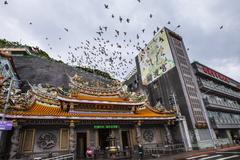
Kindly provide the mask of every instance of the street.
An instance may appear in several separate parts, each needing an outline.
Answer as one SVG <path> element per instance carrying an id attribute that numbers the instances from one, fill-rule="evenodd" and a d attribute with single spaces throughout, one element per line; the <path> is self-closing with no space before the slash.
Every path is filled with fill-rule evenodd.
<path id="1" fill-rule="evenodd" d="M 223 151 L 217 151 L 213 153 L 209 154 L 205 154 L 189 156 L 184 159 L 187 160 L 239 160 L 240 158 L 240 150 L 238 149 L 239 150 Z"/>

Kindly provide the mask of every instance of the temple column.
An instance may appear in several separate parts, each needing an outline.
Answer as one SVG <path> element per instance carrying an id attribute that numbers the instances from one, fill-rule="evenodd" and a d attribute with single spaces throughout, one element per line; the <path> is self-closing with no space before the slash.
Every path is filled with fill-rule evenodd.
<path id="1" fill-rule="evenodd" d="M 167 125 L 168 124 L 164 124 L 164 126 L 166 133 L 167 143 L 169 144 L 173 144 L 173 139 L 170 131 Z"/>
<path id="2" fill-rule="evenodd" d="M 141 135 L 141 130 L 140 125 L 141 127 L 141 121 L 137 121 L 139 122 L 135 125 L 136 135 L 136 140 L 137 144 L 142 144 Z"/>
<path id="3" fill-rule="evenodd" d="M 16 156 L 19 150 L 19 140 L 20 130 L 21 126 L 16 123 L 18 122 L 14 121 L 13 124 L 14 129 L 13 134 L 11 138 L 11 146 L 9 159 L 12 160 L 16 159 Z"/>
<path id="4" fill-rule="evenodd" d="M 74 153 L 76 144 L 75 133 L 75 125 L 73 121 L 71 121 L 70 124 L 69 128 L 70 127 L 69 141 L 69 145 L 70 149 L 69 149 L 71 153 Z"/>

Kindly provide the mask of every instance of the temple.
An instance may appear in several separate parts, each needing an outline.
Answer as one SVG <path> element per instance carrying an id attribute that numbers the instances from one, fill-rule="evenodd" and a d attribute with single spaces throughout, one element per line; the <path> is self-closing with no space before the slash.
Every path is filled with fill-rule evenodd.
<path id="1" fill-rule="evenodd" d="M 172 135 L 170 130 L 176 128 L 176 112 L 173 110 L 166 110 L 164 107 L 152 108 L 149 104 L 144 96 L 138 93 L 130 92 L 118 80 L 111 80 L 108 84 L 101 81 L 91 80 L 86 80 L 80 75 L 76 74 L 73 77 L 69 75 L 65 78 L 70 80 L 69 89 L 65 89 L 62 87 L 54 87 L 46 84 L 30 85 L 30 89 L 24 93 L 16 87 L 11 90 L 12 95 L 8 105 L 8 109 L 4 112 L 4 107 L 0 107 L 0 113 L 1 117 L 5 116 L 6 120 L 12 121 L 13 127 L 11 131 L 3 132 L 2 136 L 5 137 L 4 148 L 10 159 L 30 159 L 38 157 L 58 156 L 70 153 L 74 155 L 77 159 L 86 157 L 86 149 L 90 147 L 94 148 L 99 157 L 110 157 L 109 153 L 117 152 L 120 156 L 132 156 L 138 144 L 152 148 L 166 145 L 170 145 L 180 140 L 179 135 Z M 4 68 L 1 68 L 0 86 L 1 88 L 1 106 L 6 105 L 4 96 L 12 80 L 4 78 Z"/>

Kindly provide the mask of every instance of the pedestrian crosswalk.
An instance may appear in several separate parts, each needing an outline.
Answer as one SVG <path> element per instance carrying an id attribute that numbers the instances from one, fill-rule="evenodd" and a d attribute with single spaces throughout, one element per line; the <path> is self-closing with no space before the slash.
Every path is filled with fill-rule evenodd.
<path id="1" fill-rule="evenodd" d="M 203 157 L 207 156 L 206 153 L 205 155 L 201 155 L 187 158 L 187 160 L 192 160 Z"/>
<path id="2" fill-rule="evenodd" d="M 218 159 L 216 160 L 226 160 L 235 158 L 240 156 L 240 155 L 234 155 L 230 156 Z"/>
<path id="3" fill-rule="evenodd" d="M 223 156 L 221 155 L 211 155 L 213 156 L 209 156 L 204 158 L 198 159 L 201 160 L 208 160 L 212 159 Z"/>
<path id="4" fill-rule="evenodd" d="M 240 155 L 228 155 L 220 154 L 212 155 L 204 154 L 202 155 L 194 156 L 186 158 L 186 160 L 229 160 L 233 159 L 231 160 L 236 160 L 236 159 L 238 156 L 240 160 Z"/>

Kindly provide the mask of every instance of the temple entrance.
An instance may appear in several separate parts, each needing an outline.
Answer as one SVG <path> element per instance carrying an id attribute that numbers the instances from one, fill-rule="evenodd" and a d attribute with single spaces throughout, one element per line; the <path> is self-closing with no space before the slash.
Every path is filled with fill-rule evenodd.
<path id="1" fill-rule="evenodd" d="M 129 131 L 121 131 L 121 135 L 122 141 L 123 149 L 128 149 L 130 146 L 130 142 Z"/>
<path id="2" fill-rule="evenodd" d="M 110 135 L 110 131 L 112 130 L 109 129 L 99 129 L 98 132 L 99 136 L 98 134 L 99 138 L 99 145 L 101 150 L 105 150 L 107 146 L 108 148 L 109 145 L 109 140 L 108 139 Z"/>
<path id="3" fill-rule="evenodd" d="M 77 151 L 77 159 L 83 158 L 87 157 L 86 156 L 85 152 L 86 154 L 87 144 L 87 134 L 85 133 L 77 133 L 77 149 L 76 147 Z"/>

